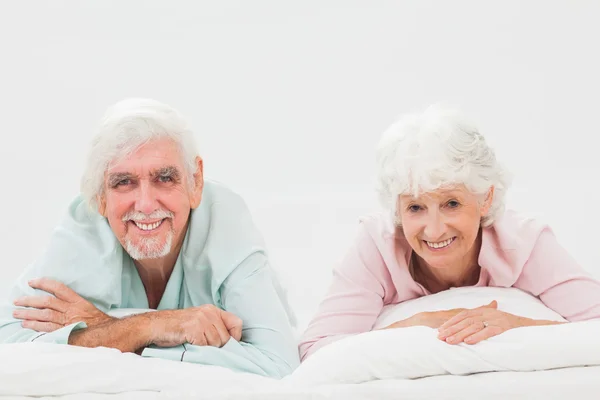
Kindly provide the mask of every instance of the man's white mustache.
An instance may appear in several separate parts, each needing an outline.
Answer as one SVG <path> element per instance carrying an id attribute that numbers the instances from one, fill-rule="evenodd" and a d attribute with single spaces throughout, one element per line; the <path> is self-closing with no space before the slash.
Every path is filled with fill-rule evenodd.
<path id="1" fill-rule="evenodd" d="M 136 211 L 130 212 L 123 216 L 122 221 L 125 222 L 130 220 L 135 221 L 142 221 L 152 219 L 158 219 L 173 218 L 173 213 L 169 211 L 163 210 L 155 210 L 151 214 L 147 214 L 140 212 Z"/>

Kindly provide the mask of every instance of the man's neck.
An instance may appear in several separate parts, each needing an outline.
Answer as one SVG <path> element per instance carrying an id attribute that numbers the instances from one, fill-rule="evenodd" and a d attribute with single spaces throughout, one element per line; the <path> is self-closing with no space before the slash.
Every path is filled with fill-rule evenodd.
<path id="1" fill-rule="evenodd" d="M 144 286 L 148 300 L 149 308 L 156 309 L 161 300 L 180 253 L 183 241 L 181 240 L 173 247 L 170 253 L 164 257 L 153 259 L 134 260 L 134 264 L 136 268 Z"/>

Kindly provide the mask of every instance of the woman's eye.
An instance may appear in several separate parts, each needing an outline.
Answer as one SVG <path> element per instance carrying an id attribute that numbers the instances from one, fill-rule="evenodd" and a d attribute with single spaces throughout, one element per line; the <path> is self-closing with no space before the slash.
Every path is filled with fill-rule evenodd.
<path id="1" fill-rule="evenodd" d="M 418 205 L 410 205 L 412 206 L 408 206 L 410 207 L 408 208 L 410 212 L 417 212 L 422 208 Z"/>
<path id="2" fill-rule="evenodd" d="M 460 204 L 459 202 L 455 200 L 452 200 L 447 203 L 447 205 L 451 208 L 455 208 L 459 206 Z"/>

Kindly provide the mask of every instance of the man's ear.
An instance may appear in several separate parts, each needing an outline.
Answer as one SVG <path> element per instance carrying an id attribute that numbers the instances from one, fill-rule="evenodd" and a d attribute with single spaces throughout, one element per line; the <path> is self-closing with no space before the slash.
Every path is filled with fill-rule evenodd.
<path id="1" fill-rule="evenodd" d="M 481 217 L 486 216 L 490 209 L 493 202 L 494 194 L 495 189 L 494 186 L 491 186 L 486 195 L 486 197 L 483 204 L 481 208 Z"/>
<path id="2" fill-rule="evenodd" d="M 195 162 L 196 160 L 196 171 L 193 176 L 194 180 L 193 185 L 194 185 L 190 193 L 190 205 L 191 209 L 195 209 L 199 206 L 201 202 L 204 183 L 203 174 L 203 161 L 201 157 L 197 156 Z"/>
<path id="3" fill-rule="evenodd" d="M 98 195 L 96 198 L 98 206 L 98 211 L 102 216 L 106 217 L 106 199 L 104 195 Z"/>

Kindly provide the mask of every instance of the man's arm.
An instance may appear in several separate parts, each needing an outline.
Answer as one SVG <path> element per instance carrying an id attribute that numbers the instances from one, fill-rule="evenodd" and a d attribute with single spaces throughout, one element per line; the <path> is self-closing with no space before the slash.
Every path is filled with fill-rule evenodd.
<path id="1" fill-rule="evenodd" d="M 27 266 L 9 291 L 7 298 L 0 300 L 0 343 L 39 342 L 67 344 L 71 332 L 86 326 L 80 319 L 70 322 L 65 321 L 60 326 L 50 327 L 46 325 L 44 329 L 24 323 L 24 319 L 13 315 L 16 310 L 26 310 L 13 303 L 17 299 L 34 296 L 48 296 L 46 292 L 32 287 L 29 283 L 32 279 L 47 277 L 64 283 L 90 302 L 99 310 L 108 310 L 115 305 L 119 304 L 121 293 L 120 283 L 122 267 L 123 251 L 108 223 L 101 215 L 91 211 L 81 196 L 77 196 L 70 204 L 66 214 L 52 233 L 47 247 L 39 258 Z"/>
<path id="2" fill-rule="evenodd" d="M 13 317 L 22 319 L 23 327 L 43 332 L 61 331 L 67 325 L 81 329 L 63 332 L 64 343 L 86 347 L 108 347 L 118 349 L 123 352 L 135 352 L 151 344 L 163 347 L 171 347 L 186 343 L 204 346 L 213 346 L 220 347 L 226 344 L 232 336 L 236 341 L 241 338 L 242 320 L 236 316 L 211 305 L 206 305 L 178 310 L 164 310 L 140 314 L 123 319 L 118 319 L 111 317 L 97 309 L 93 304 L 62 283 L 45 278 L 29 281 L 31 287 L 44 291 L 53 296 L 27 296 L 16 299 L 15 305 L 27 308 L 13 310 Z"/>
<path id="3" fill-rule="evenodd" d="M 123 352 L 133 352 L 150 344 L 154 339 L 153 335 L 155 322 L 158 316 L 153 317 L 148 313 L 136 315 L 122 319 L 113 318 L 100 311 L 91 303 L 80 296 L 64 284 L 50 279 L 43 278 L 28 281 L 28 285 L 32 288 L 46 292 L 44 296 L 22 296 L 14 300 L 14 305 L 21 308 L 12 308 L 11 317 L 18 320 L 6 323 L 2 331 L 15 331 L 11 341 L 31 341 L 35 340 L 88 347 L 109 347 L 118 349 Z M 3 307 L 3 314 L 9 313 L 9 307 Z"/>
<path id="4" fill-rule="evenodd" d="M 69 344 L 84 347 L 105 347 L 116 348 L 123 352 L 138 352 L 151 344 L 161 347 L 170 348 L 186 343 L 194 345 L 216 347 L 224 346 L 231 339 L 240 340 L 242 330 L 242 322 L 239 318 L 212 305 L 205 305 L 183 309 L 155 311 L 139 314 L 121 319 L 113 319 L 93 327 L 76 331 L 69 336 Z"/>
<path id="5" fill-rule="evenodd" d="M 181 361 L 203 364 L 221 366 L 239 371 L 253 373 L 277 378 L 281 378 L 291 373 L 299 364 L 299 355 L 287 312 L 274 286 L 272 272 L 265 254 L 261 252 L 257 252 L 244 259 L 224 282 L 220 290 L 221 304 L 223 309 L 239 317 L 243 322 L 243 331 L 240 338 L 233 335 L 222 347 L 185 345 L 185 350 Z M 147 348 L 141 356 L 162 357 L 162 349 Z"/>
<path id="6" fill-rule="evenodd" d="M 152 321 L 157 316 L 151 316 L 152 313 L 143 313 L 121 319 L 113 319 L 99 325 L 78 330 L 71 332 L 67 344 L 84 347 L 106 347 L 118 349 L 122 352 L 135 352 L 151 344 L 153 340 L 152 333 L 153 332 Z"/>

